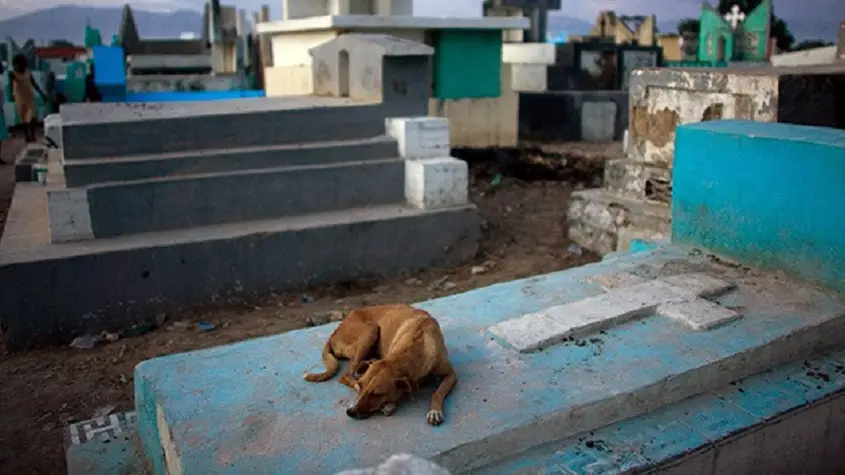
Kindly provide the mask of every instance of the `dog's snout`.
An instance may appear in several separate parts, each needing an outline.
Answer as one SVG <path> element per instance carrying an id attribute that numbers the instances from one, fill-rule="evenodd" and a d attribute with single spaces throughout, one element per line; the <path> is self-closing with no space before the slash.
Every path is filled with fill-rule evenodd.
<path id="1" fill-rule="evenodd" d="M 351 418 L 358 420 L 363 420 L 369 418 L 370 413 L 360 411 L 354 407 L 346 409 L 346 414 Z"/>

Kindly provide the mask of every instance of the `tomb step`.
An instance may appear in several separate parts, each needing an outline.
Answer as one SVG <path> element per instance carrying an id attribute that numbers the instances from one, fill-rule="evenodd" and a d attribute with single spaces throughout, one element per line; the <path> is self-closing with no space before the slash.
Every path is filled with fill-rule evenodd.
<path id="1" fill-rule="evenodd" d="M 845 407 L 845 351 L 837 351 L 808 360 L 804 360 L 733 382 L 719 389 L 598 430 L 579 434 L 564 441 L 548 444 L 471 472 L 480 475 L 511 475 L 515 473 L 557 473 L 562 465 L 572 473 L 587 473 L 600 467 L 606 473 L 661 473 L 670 474 L 711 473 L 790 473 L 845 474 L 845 461 L 838 455 L 845 441 L 845 427 L 841 422 Z M 92 419 L 72 424 L 65 429 L 67 475 L 112 475 L 116 473 L 143 473 L 144 459 L 134 422 L 137 412 L 115 414 L 103 419 Z M 746 452 L 750 443 L 755 448 L 752 457 Z"/>
<path id="2" fill-rule="evenodd" d="M 312 286 L 364 278 L 396 276 L 429 267 L 454 267 L 476 256 L 481 221 L 473 204 L 425 210 L 405 205 L 381 205 L 291 217 L 208 226 L 146 234 L 55 244 L 49 244 L 49 236 L 32 231 L 34 223 L 46 227 L 43 211 L 43 187 L 32 185 L 16 190 L 9 221 L 0 245 L 0 282 L 4 282 L 4 297 L 0 302 L 6 343 L 10 349 L 69 342 L 76 336 L 107 331 L 118 331 L 142 322 L 154 321 L 155 316 L 177 305 L 211 301 L 215 299 L 300 290 Z"/>
<path id="3" fill-rule="evenodd" d="M 607 161 L 605 165 L 604 181 L 603 185 L 604 189 L 621 196 L 636 200 L 651 202 L 668 205 L 671 201 L 671 195 L 672 183 L 671 170 L 663 166 L 623 158 Z"/>
<path id="4" fill-rule="evenodd" d="M 84 208 L 87 204 L 87 219 L 91 226 L 81 234 L 101 238 L 298 215 L 377 205 L 401 203 L 405 200 L 405 161 L 397 158 L 335 164 L 278 168 L 174 177 L 99 184 L 63 192 L 49 192 L 50 209 L 63 209 L 73 202 Z M 53 240 L 67 240 L 56 235 Z"/>
<path id="5" fill-rule="evenodd" d="M 472 472 L 479 475 L 508 475 L 520 473 L 654 473 L 678 475 L 695 474 L 806 473 L 831 475 L 845 473 L 845 461 L 840 454 L 845 441 L 845 428 L 842 424 L 845 407 L 845 351 L 839 350 L 808 360 L 799 361 L 731 383 L 721 388 L 641 416 L 537 448 L 497 464 Z"/>
<path id="6" fill-rule="evenodd" d="M 331 473 L 351 467 L 377 465 L 387 454 L 410 452 L 463 474 L 546 444 L 643 414 L 725 386 L 736 380 L 845 344 L 845 305 L 840 296 L 795 281 L 782 282 L 772 277 L 717 263 L 703 255 L 691 256 L 687 249 L 670 246 L 610 261 L 506 283 L 417 304 L 439 320 L 460 382 L 446 400 L 444 426 L 434 429 L 424 422 L 432 389 L 423 390 L 391 416 L 359 421 L 344 416 L 344 409 L 354 401 L 354 392 L 334 381 L 318 384 L 304 382 L 302 373 L 321 367 L 319 351 L 335 324 L 200 351 L 161 357 L 137 365 L 135 380 L 139 435 L 155 473 L 223 473 Z M 718 277 L 734 286 L 715 301 L 720 305 L 742 307 L 742 317 L 708 329 L 697 329 L 656 312 L 645 311 L 575 339 L 550 346 L 541 352 L 521 354 L 498 342 L 489 331 L 491 326 L 556 305 L 573 304 L 605 293 L 597 283 L 644 266 L 664 272 L 697 273 Z M 596 316 L 605 311 L 608 319 L 625 309 L 607 300 L 606 306 L 591 309 Z"/>
<path id="7" fill-rule="evenodd" d="M 75 160 L 65 160 L 64 171 L 67 187 L 77 187 L 100 183 L 244 170 L 275 168 L 281 166 L 303 166 L 391 158 L 398 157 L 398 147 L 395 139 L 385 136 L 366 139 L 320 142 L 309 144 L 232 148 L 225 149 L 99 159 Z"/>
<path id="8" fill-rule="evenodd" d="M 639 238 L 654 239 L 663 239 L 669 235 L 671 222 L 671 209 L 664 205 L 639 201 L 612 193 L 604 189 L 589 189 L 575 192 L 571 195 L 567 215 L 570 238 L 581 246 L 601 254 L 610 252 L 627 250 L 631 239 Z"/>
<path id="9" fill-rule="evenodd" d="M 283 98 L 239 99 L 225 101 L 134 104 L 99 103 L 73 104 L 61 109 L 64 159 L 88 159 L 248 147 L 284 145 L 367 138 L 383 135 L 385 130 L 385 119 L 390 113 L 384 105 L 363 103 L 343 99 L 304 96 Z"/>

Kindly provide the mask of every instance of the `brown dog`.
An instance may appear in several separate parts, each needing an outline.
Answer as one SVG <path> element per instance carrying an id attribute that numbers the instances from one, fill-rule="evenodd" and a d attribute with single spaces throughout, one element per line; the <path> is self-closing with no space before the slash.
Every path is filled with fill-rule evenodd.
<path id="1" fill-rule="evenodd" d="M 349 313 L 332 334 L 323 349 L 322 356 L 327 371 L 315 374 L 305 373 L 305 380 L 312 382 L 325 381 L 333 377 L 339 369 L 338 358 L 349 359 L 349 364 L 339 380 L 359 393 L 355 404 L 346 411 L 348 416 L 363 420 L 379 410 L 389 416 L 396 408 L 396 403 L 406 394 L 416 390 L 421 381 L 431 376 L 441 377 L 442 381 L 432 397 L 426 419 L 430 425 L 440 425 L 443 421 L 443 402 L 458 380 L 449 360 L 441 329 L 437 321 L 427 312 L 405 305 L 386 305 L 356 309 Z M 374 356 L 380 358 L 375 360 L 366 359 Z"/>

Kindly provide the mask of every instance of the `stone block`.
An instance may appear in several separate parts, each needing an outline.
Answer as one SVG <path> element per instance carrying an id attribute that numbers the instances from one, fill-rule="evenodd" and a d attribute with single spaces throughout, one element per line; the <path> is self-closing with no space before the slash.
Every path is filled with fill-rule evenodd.
<path id="1" fill-rule="evenodd" d="M 45 140 L 48 146 L 54 146 L 61 149 L 62 147 L 62 122 L 60 114 L 50 114 L 45 117 L 43 121 L 44 125 L 44 130 Z"/>
<path id="2" fill-rule="evenodd" d="M 672 187 L 671 172 L 669 168 L 652 163 L 640 162 L 628 159 L 615 159 L 606 162 L 604 176 L 604 189 L 618 195 L 640 201 L 657 203 L 667 205 L 671 204 L 671 193 Z"/>
<path id="3" fill-rule="evenodd" d="M 430 209 L 443 208 L 468 204 L 468 166 L 465 161 L 449 157 L 412 160 L 406 161 L 405 174 L 405 195 L 408 202 L 421 209 Z"/>
<path id="4" fill-rule="evenodd" d="M 586 142 L 596 142 L 600 143 L 613 141 L 616 134 L 616 120 L 618 107 L 616 103 L 612 101 L 585 101 L 583 105 L 581 113 L 581 122 L 582 140 Z"/>
<path id="5" fill-rule="evenodd" d="M 91 220 L 87 189 L 66 189 L 62 190 L 51 190 L 47 193 L 49 222 L 51 241 L 55 243 L 90 239 L 94 239 Z"/>
<path id="6" fill-rule="evenodd" d="M 502 49 L 502 62 L 517 65 L 550 65 L 555 64 L 556 58 L 556 49 L 554 44 L 546 43 L 504 43 Z"/>
<path id="7" fill-rule="evenodd" d="M 449 156 L 450 151 L 449 128 L 448 119 L 435 117 L 414 117 L 410 118 L 386 118 L 386 126 L 387 134 L 395 139 L 399 145 L 400 156 L 407 159 L 444 157 Z"/>
<path id="8" fill-rule="evenodd" d="M 681 322 L 695 330 L 708 330 L 717 326 L 739 318 L 740 314 L 733 310 L 699 298 L 699 300 L 680 302 L 674 302 L 662 305 L 657 309 L 658 313 L 667 317 Z"/>
<path id="9" fill-rule="evenodd" d="M 674 154 L 675 128 L 681 124 L 713 120 L 737 118 L 765 122 L 777 122 L 845 128 L 845 119 L 836 109 L 837 98 L 845 94 L 845 70 L 827 66 L 806 67 L 808 68 L 698 69 L 649 68 L 633 71 L 630 81 L 630 130 L 632 145 L 629 155 L 632 159 L 671 166 Z"/>
<path id="10" fill-rule="evenodd" d="M 514 91 L 525 92 L 543 92 L 547 90 L 547 66 L 542 64 L 516 64 L 511 67 L 511 86 Z"/>
<path id="11" fill-rule="evenodd" d="M 108 182 L 90 186 L 88 192 L 92 225 L 95 237 L 102 238 L 188 228 L 322 213 L 347 209 L 403 203 L 405 196 L 405 161 L 395 158 L 389 159 L 295 167 L 281 167 L 233 172 L 190 175 L 123 182 Z"/>
<path id="12" fill-rule="evenodd" d="M 672 242 L 707 249 L 751 266 L 780 270 L 845 292 L 845 212 L 839 204 L 845 202 L 845 189 L 841 186 L 845 177 L 845 130 L 734 120 L 682 125 L 678 130 L 672 208 Z"/>

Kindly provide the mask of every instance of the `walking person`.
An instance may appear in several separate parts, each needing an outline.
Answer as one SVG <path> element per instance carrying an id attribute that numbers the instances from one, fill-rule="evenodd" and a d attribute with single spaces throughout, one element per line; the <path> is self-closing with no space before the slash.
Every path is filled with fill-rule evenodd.
<path id="1" fill-rule="evenodd" d="M 26 142 L 31 143 L 35 142 L 36 118 L 36 92 L 46 99 L 46 96 L 36 82 L 31 72 L 28 68 L 28 64 L 26 58 L 21 54 L 17 54 L 13 60 L 13 69 L 10 74 L 13 96 L 17 109 L 20 122 L 24 126 Z"/>

